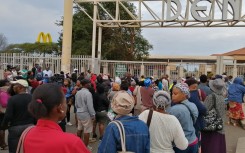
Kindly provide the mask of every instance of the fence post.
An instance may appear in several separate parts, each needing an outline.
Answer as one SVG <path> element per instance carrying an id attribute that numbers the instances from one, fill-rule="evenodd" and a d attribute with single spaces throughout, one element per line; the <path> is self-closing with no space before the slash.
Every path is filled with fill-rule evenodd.
<path id="1" fill-rule="evenodd" d="M 24 60 L 22 52 L 20 55 L 19 53 L 20 59 L 20 67 L 19 67 L 21 71 L 23 68 L 23 58 Z"/>
<path id="2" fill-rule="evenodd" d="M 108 63 L 106 62 L 104 62 L 103 67 L 103 74 L 108 74 Z"/>
<path id="3" fill-rule="evenodd" d="M 15 59 L 16 53 L 13 53 L 13 58 L 12 65 L 15 66 Z"/>
<path id="4" fill-rule="evenodd" d="M 182 65 L 180 65 L 179 68 L 179 72 L 178 73 L 180 78 L 183 78 L 184 76 L 184 69 Z"/>
<path id="5" fill-rule="evenodd" d="M 233 70 L 233 78 L 236 78 L 237 76 L 237 60 L 234 60 L 233 63 L 233 67 L 234 65 Z"/>
<path id="6" fill-rule="evenodd" d="M 145 67 L 143 63 L 142 62 L 140 69 L 140 74 L 141 76 L 145 74 Z"/>
<path id="7" fill-rule="evenodd" d="M 170 66 L 169 63 L 166 67 L 165 74 L 170 75 Z"/>

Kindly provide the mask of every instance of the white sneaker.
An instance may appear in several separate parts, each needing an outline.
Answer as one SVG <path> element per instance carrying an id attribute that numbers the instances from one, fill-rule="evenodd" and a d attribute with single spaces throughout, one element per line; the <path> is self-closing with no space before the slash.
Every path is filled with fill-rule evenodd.
<path id="1" fill-rule="evenodd" d="M 89 145 L 87 146 L 88 150 L 92 151 L 94 149 Z"/>
<path id="2" fill-rule="evenodd" d="M 72 123 L 71 122 L 67 122 L 66 125 L 72 126 Z"/>

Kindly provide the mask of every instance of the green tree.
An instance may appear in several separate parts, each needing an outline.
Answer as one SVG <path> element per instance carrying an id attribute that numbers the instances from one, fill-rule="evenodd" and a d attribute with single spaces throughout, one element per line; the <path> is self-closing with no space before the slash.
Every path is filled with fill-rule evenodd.
<path id="1" fill-rule="evenodd" d="M 102 31 L 102 58 L 106 59 L 115 60 L 139 60 L 143 57 L 148 56 L 150 51 L 153 47 L 141 34 L 141 28 L 129 28 L 121 27 L 119 28 L 103 28 Z M 75 7 L 75 12 L 73 16 L 73 26 L 72 33 L 73 31 L 72 42 L 72 54 L 82 54 L 91 55 L 92 47 L 92 39 L 93 23 L 79 8 Z M 111 14 L 115 14 L 115 7 L 116 7 L 114 3 L 101 3 L 106 9 Z M 81 5 L 86 11 L 91 16 L 93 16 L 93 5 L 88 3 L 82 3 Z M 133 4 L 128 2 L 124 2 L 124 5 L 136 16 L 135 10 L 137 10 Z M 127 12 L 121 8 L 120 15 L 120 19 L 131 19 Z M 99 18 L 102 20 L 107 20 L 109 17 L 105 12 L 99 9 Z M 62 33 L 60 33 L 59 43 L 61 47 L 62 39 Z M 56 25 L 63 26 L 63 18 L 61 22 L 60 20 Z"/>
<path id="2" fill-rule="evenodd" d="M 45 53 L 49 54 L 54 53 L 58 54 L 59 52 L 59 47 L 57 43 L 25 43 L 21 44 L 11 44 L 7 47 L 5 48 L 4 52 L 8 52 L 12 53 L 16 52 L 18 53 L 22 52 L 27 53 L 38 53 L 40 54 Z"/>

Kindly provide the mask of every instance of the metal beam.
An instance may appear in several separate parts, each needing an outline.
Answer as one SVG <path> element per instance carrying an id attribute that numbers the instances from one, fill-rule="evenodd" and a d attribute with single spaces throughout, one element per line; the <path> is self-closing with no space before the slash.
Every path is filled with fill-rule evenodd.
<path id="1" fill-rule="evenodd" d="M 168 21 L 165 16 L 167 9 L 165 3 L 170 2 L 166 0 L 75 0 L 76 3 L 97 3 L 102 9 L 97 9 L 98 14 L 102 11 L 106 13 L 109 18 L 105 20 L 102 20 L 96 17 L 96 22 L 97 26 L 106 27 L 133 27 L 137 28 L 142 27 L 172 27 L 170 26 L 177 27 L 245 27 L 245 14 L 241 14 L 240 19 L 234 21 L 231 19 L 224 20 L 219 16 L 222 14 L 223 0 L 214 0 L 209 2 L 210 6 L 209 10 L 203 11 L 204 10 L 198 11 L 197 9 L 196 13 L 202 18 L 206 18 L 210 16 L 211 19 L 205 22 L 196 20 L 189 12 L 194 10 L 191 10 L 192 5 L 196 5 L 198 4 L 193 2 L 196 0 L 181 0 L 181 5 L 186 5 L 186 9 L 174 20 Z M 110 3 L 114 3 L 116 7 L 115 9 L 116 15 L 109 14 L 110 11 L 103 7 L 102 2 Z M 130 12 L 130 10 L 121 2 L 129 2 L 127 3 L 137 2 L 137 9 L 135 13 Z M 123 8 L 131 18 L 127 20 L 121 20 L 119 15 Z M 155 2 L 160 2 L 162 3 L 157 10 L 156 8 L 151 8 L 150 4 Z M 174 16 L 178 11 L 177 6 L 171 5 L 171 12 Z M 228 7 L 227 13 L 233 17 L 234 13 L 231 7 Z M 146 13 L 150 14 L 152 19 L 148 19 L 144 18 Z M 92 17 L 87 14 L 81 6 L 81 10 L 91 19 Z M 238 6 L 240 7 L 234 9 L 240 9 L 244 13 L 242 6 Z M 144 8 L 145 12 L 142 11 L 142 8 Z M 123 7 L 121 9 L 119 5 Z M 197 5 L 202 5 L 201 3 Z"/>

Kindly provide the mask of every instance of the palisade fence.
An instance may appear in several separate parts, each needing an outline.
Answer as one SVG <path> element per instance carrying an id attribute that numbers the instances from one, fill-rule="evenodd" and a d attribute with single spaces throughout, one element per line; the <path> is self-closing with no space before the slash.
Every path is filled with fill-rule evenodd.
<path id="1" fill-rule="evenodd" d="M 173 79 L 179 79 L 180 75 L 180 67 L 183 67 L 183 72 L 182 77 L 195 75 L 196 77 L 204 73 L 199 71 L 200 67 L 207 63 L 174 63 L 160 62 L 138 61 L 121 61 L 105 60 L 101 60 L 95 59 L 96 66 L 97 64 L 98 66 L 94 68 L 98 70 L 96 71 L 102 73 L 110 74 L 111 77 L 117 77 L 115 76 L 122 77 L 126 72 L 130 72 L 133 75 L 139 77 L 143 74 L 146 76 L 152 76 L 155 78 L 160 78 L 162 75 L 167 74 Z M 3 77 L 3 71 L 6 69 L 7 65 L 11 65 L 23 69 L 25 65 L 30 70 L 36 63 L 40 65 L 44 70 L 46 66 L 49 66 L 51 70 L 55 73 L 60 73 L 61 69 L 61 55 L 46 54 L 14 53 L 0 53 L 0 78 Z M 71 55 L 71 71 L 76 68 L 79 73 L 91 69 L 92 60 L 91 56 L 85 55 Z"/>
<path id="2" fill-rule="evenodd" d="M 245 70 L 245 64 L 238 64 L 236 65 L 237 67 L 237 76 L 243 78 L 244 78 Z M 234 66 L 232 65 L 225 65 L 225 72 L 227 72 L 227 76 L 231 76 L 229 75 L 233 76 L 234 68 Z"/>

